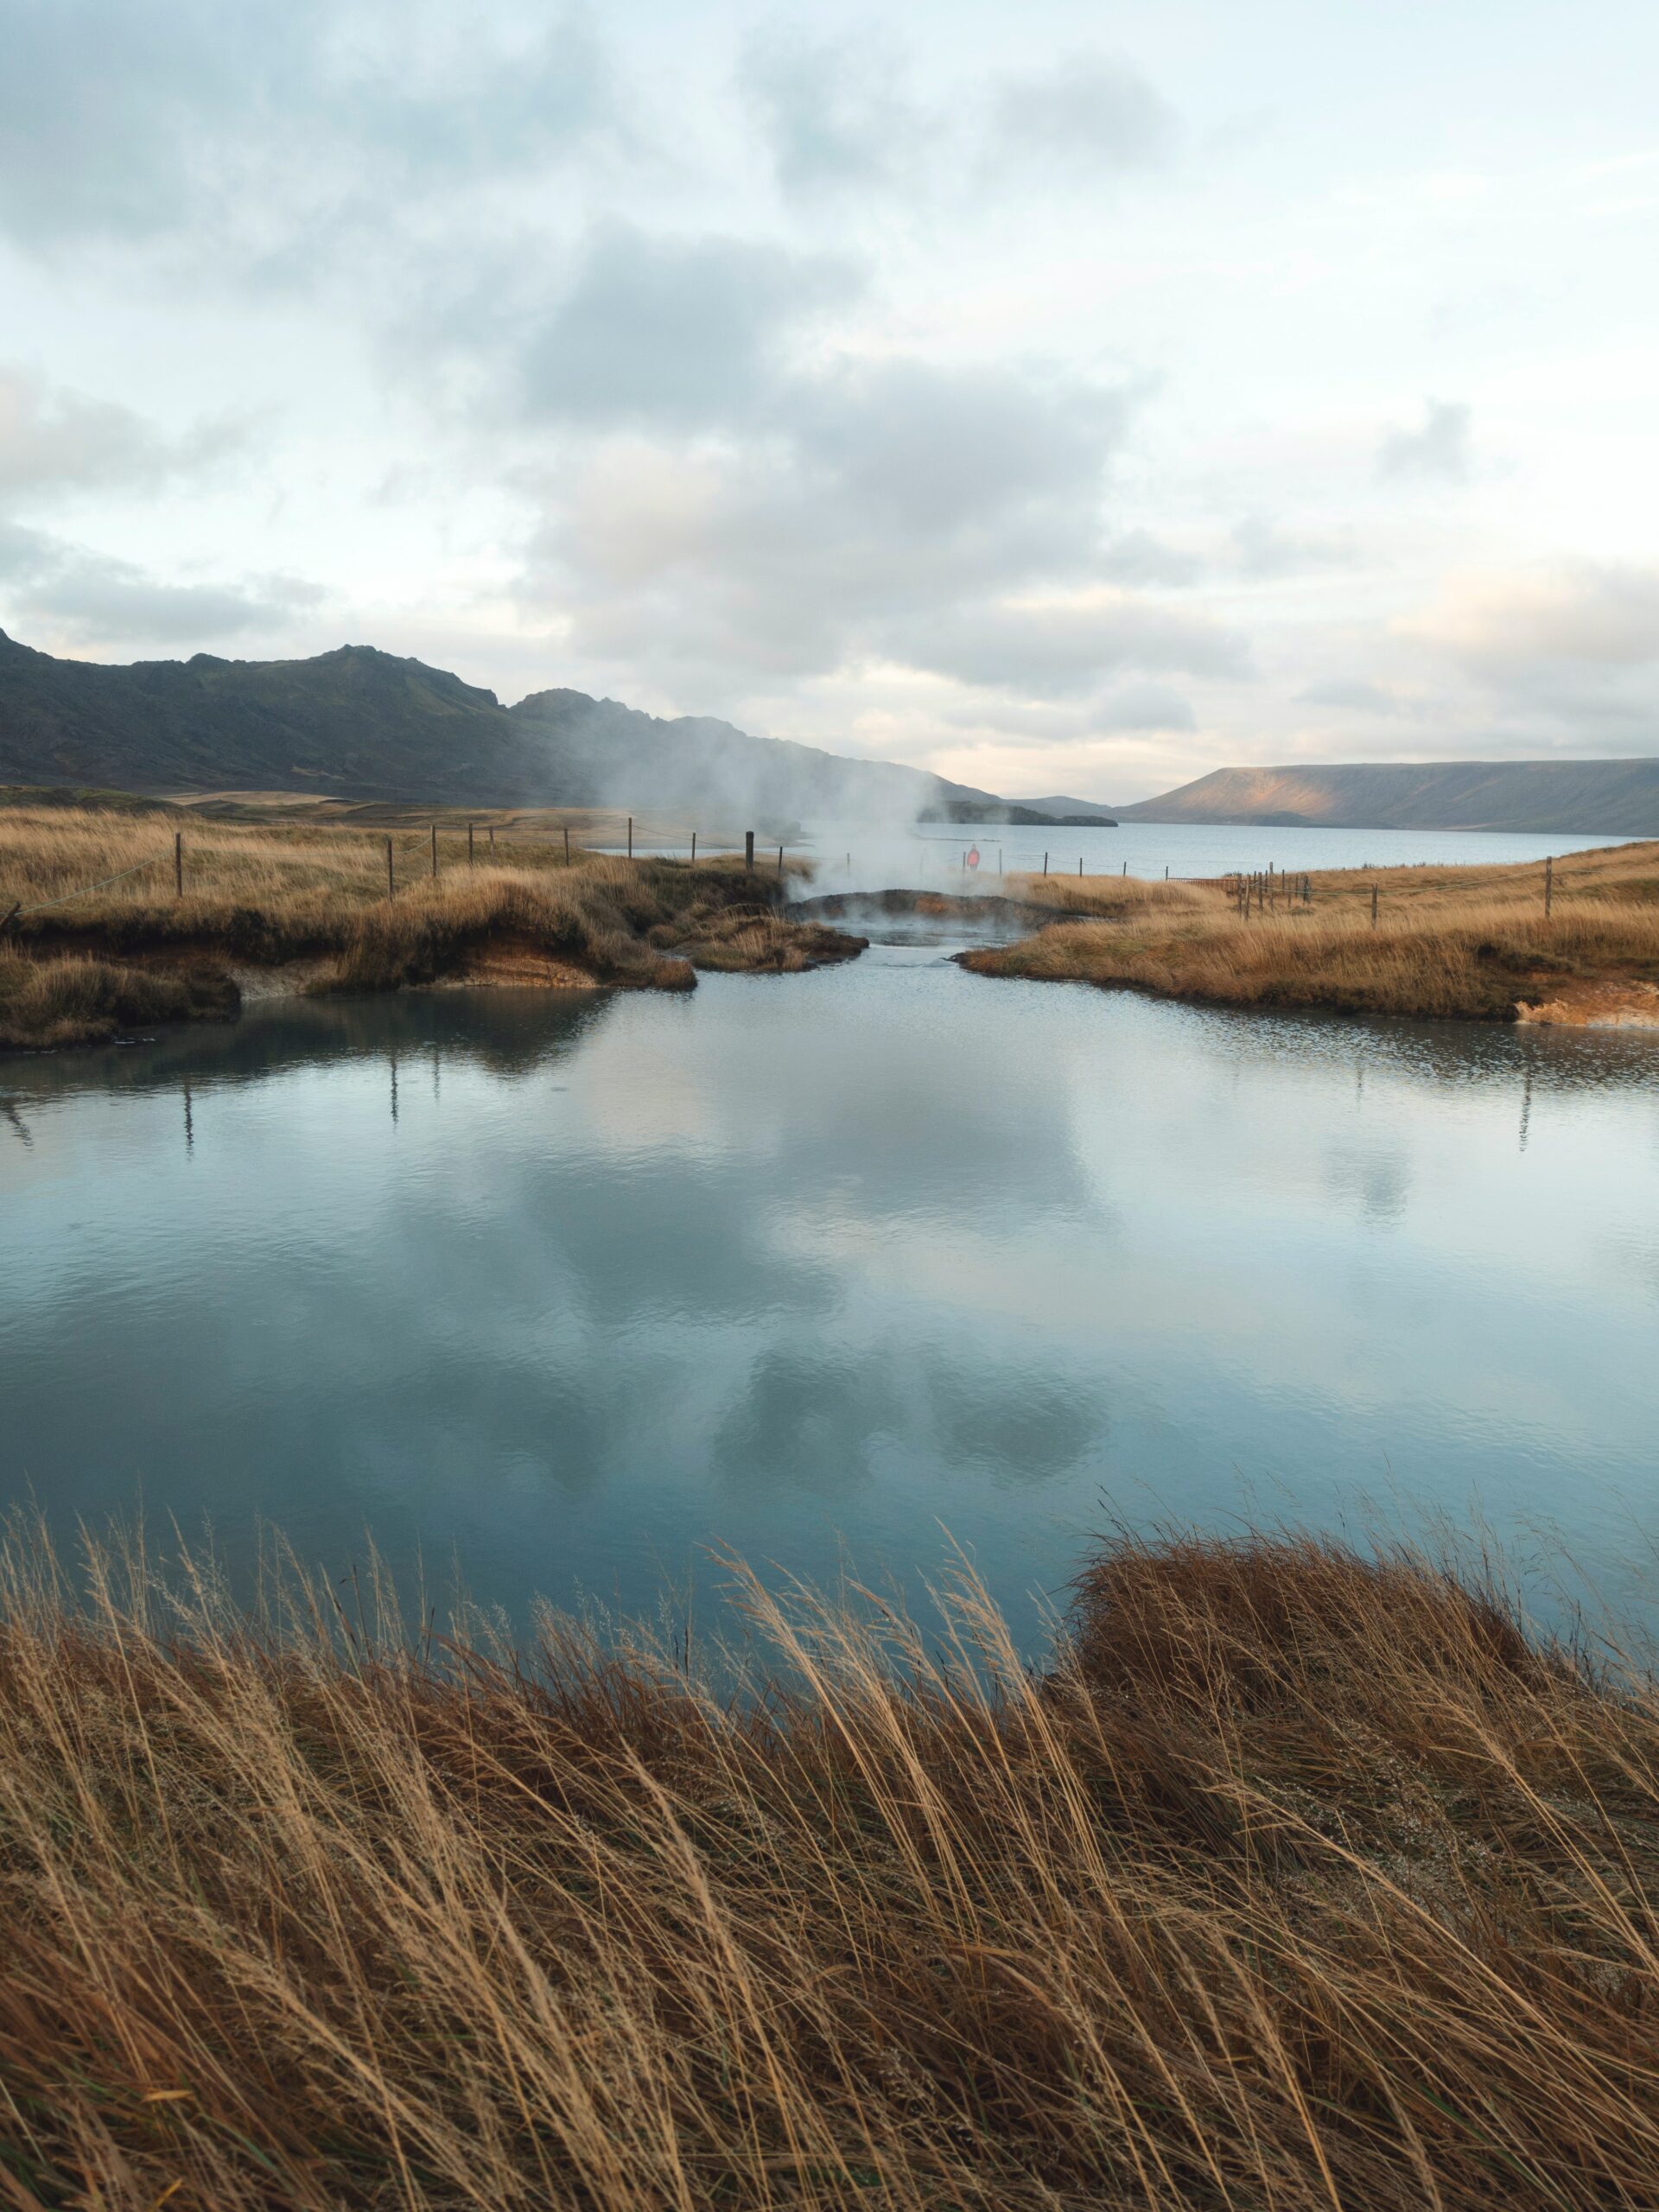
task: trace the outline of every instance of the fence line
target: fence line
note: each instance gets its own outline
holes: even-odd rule
[[[29,915],[48,910],[85,896],[92,892],[161,864],[167,856],[162,855],[50,900],[25,908],[14,909],[14,912]]]

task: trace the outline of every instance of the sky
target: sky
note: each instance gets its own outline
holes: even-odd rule
[[[556,684],[918,766],[1006,794],[1133,801],[1224,765],[1623,756],[1659,752],[1659,10],[1628,1],[1445,0],[1156,0],[1140,4],[917,0],[905,11],[630,0],[572,12],[499,0],[0,0],[0,626],[40,649],[94,659],[298,657],[351,642],[416,656],[512,699]]]

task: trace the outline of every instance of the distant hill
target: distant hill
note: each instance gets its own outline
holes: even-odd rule
[[[855,760],[785,741],[761,739],[708,717],[664,720],[573,690],[543,690],[506,709],[492,693],[420,662],[355,645],[294,662],[242,662],[199,653],[189,660],[111,665],[53,658],[0,634],[0,784],[111,787],[143,792],[234,789],[301,791],[358,799],[485,805],[545,804],[688,807],[753,815],[758,822],[813,815],[906,819],[958,804],[1005,807],[995,796],[896,764]]]
[[[1490,830],[1549,834],[1659,836],[1659,759],[1619,760],[1359,765],[1223,769],[1154,798],[1116,810],[1122,819],[1167,823],[1249,823],[1281,826]]]
[[[1124,810],[1107,807],[1096,802],[1065,796],[1020,799],[1015,803],[1020,809],[1033,810],[1040,819],[1075,825],[1116,826],[1116,819]]]

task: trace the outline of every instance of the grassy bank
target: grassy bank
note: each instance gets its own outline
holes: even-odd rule
[[[723,859],[686,863],[565,852],[562,836],[487,837],[450,827],[434,841],[428,828],[373,831],[315,821],[204,822],[175,809],[19,805],[0,808],[0,920],[17,909],[0,944],[0,1046],[81,1042],[135,1027],[234,1009],[237,971],[302,968],[308,989],[385,990],[450,979],[690,988],[696,967],[765,970],[798,969],[855,953],[861,941],[787,922],[778,912],[788,879]]]
[[[965,954],[963,963],[981,974],[1135,986],[1171,996],[1238,1006],[1324,1007],[1351,1013],[1659,1023],[1659,846],[1648,843],[1567,855],[1554,869],[1550,913],[1545,915],[1543,867],[1328,871],[1298,879],[1295,896],[1279,885],[1264,908],[1254,899],[1247,915],[1227,885],[1146,883],[1119,878],[1018,880],[1017,895],[1102,918],[1060,921],[1014,944]]]
[[[1033,1675],[971,1585],[946,1598],[938,1635],[739,1592],[772,1674],[762,1695],[717,1692],[688,1649],[597,1640],[561,1621],[515,1662],[431,1636],[410,1649],[315,1592],[258,1624],[96,1553],[82,1586],[15,1540],[0,1567],[0,2194],[16,2207],[566,2207],[593,2212],[747,2208],[1349,2207],[1651,2207],[1659,2173],[1659,1700],[1645,1675],[1536,1646],[1503,1605],[1417,1561],[1287,1541],[1114,1546],[1085,1573],[1070,1645]]]

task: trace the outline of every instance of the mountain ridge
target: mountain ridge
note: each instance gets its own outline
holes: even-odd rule
[[[764,819],[811,814],[912,817],[952,804],[1003,805],[995,796],[896,763],[861,760],[779,739],[760,738],[709,716],[663,718],[569,689],[543,690],[505,708],[493,693],[413,658],[351,644],[294,661],[232,661],[200,652],[188,659],[116,664],[57,658],[0,633],[0,782],[157,791],[238,788],[321,791],[339,798],[410,803],[733,807]]]
[[[1154,798],[1113,810],[1125,821],[1343,828],[1479,830],[1541,834],[1659,836],[1659,757],[1606,760],[1333,764],[1219,770]]]

